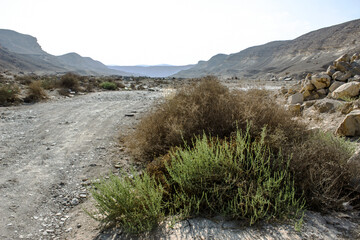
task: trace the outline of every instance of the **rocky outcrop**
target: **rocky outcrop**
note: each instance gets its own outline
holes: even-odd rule
[[[328,66],[327,71],[319,73],[312,74],[308,74],[301,84],[302,88],[300,91],[303,95],[305,100],[311,100],[325,97],[330,91],[333,98],[340,99],[354,97],[359,95],[359,87],[355,82],[360,82],[360,75],[357,75],[358,71],[360,71],[360,64],[358,64],[360,57],[359,53],[354,53],[351,57],[347,54],[342,55],[334,61],[332,65]],[[353,82],[351,84],[348,82]]]

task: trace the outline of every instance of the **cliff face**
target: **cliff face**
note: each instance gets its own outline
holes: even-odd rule
[[[211,74],[226,77],[234,77],[255,79],[260,78],[266,78],[272,75],[280,77],[289,74],[300,77],[305,73],[323,70],[334,58],[345,53],[351,54],[360,51],[360,19],[333,26],[314,31],[301,36],[293,40],[283,41],[274,41],[263,45],[251,47],[237,53],[226,55],[223,54],[214,56],[208,61],[202,61],[189,70],[179,72],[175,77],[198,77]]]

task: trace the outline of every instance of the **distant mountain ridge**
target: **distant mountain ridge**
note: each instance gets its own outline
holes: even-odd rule
[[[88,57],[83,57],[76,53],[70,53],[59,56],[55,56],[43,51],[36,38],[32,36],[16,32],[12,30],[0,29],[0,70],[4,72],[6,70],[14,72],[32,72],[40,74],[55,73],[74,72],[83,75],[121,75],[128,76],[133,74],[108,68],[108,67],[100,62]]]
[[[356,52],[360,52],[360,19],[359,19],[310,32],[299,37],[293,40],[281,41],[274,41],[262,45],[251,47],[237,53],[228,55],[224,54],[219,54],[214,56],[207,61],[200,61],[193,68],[182,71],[172,76],[177,77],[198,77],[206,75],[213,75],[225,77],[234,77],[251,79],[268,78],[274,75],[280,77],[290,74],[297,78],[301,78],[306,72],[322,71],[330,63],[339,56],[345,53],[351,54]]]
[[[174,74],[178,73],[178,72],[183,70],[187,70],[194,66],[195,65],[188,64],[190,65],[176,66],[164,64],[160,64],[162,65],[153,65],[155,66],[148,65],[128,66],[107,66],[111,69],[134,73],[141,76],[156,77],[167,77]]]

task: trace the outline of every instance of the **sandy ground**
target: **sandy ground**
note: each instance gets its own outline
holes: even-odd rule
[[[42,103],[5,108],[0,108],[0,202],[0,239],[63,239],[66,231],[71,232],[70,227],[66,228],[67,222],[71,221],[71,210],[87,198],[87,193],[84,183],[114,169],[113,165],[115,161],[122,161],[113,149],[117,149],[119,131],[125,132],[140,114],[157,98],[161,96],[160,92],[137,91],[135,92],[102,92]],[[128,114],[135,116],[124,116]]]

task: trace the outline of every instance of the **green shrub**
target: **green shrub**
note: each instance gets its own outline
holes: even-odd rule
[[[17,94],[20,92],[19,87],[13,84],[3,84],[5,85],[0,85],[0,105],[5,106],[15,102],[19,100],[18,99]]]
[[[117,87],[116,83],[110,82],[102,82],[100,85],[101,88],[108,90],[116,90],[117,88]]]
[[[300,212],[303,206],[302,198],[297,198],[293,180],[289,170],[289,162],[280,154],[273,154],[264,142],[265,129],[261,139],[253,141],[250,136],[249,131],[242,133],[238,131],[235,138],[231,142],[217,140],[211,141],[204,135],[201,139],[196,138],[194,149],[187,147],[183,150],[178,150],[172,155],[172,159],[166,168],[169,176],[167,181],[170,186],[170,202],[171,212],[178,213],[185,218],[198,215],[223,215],[238,219],[248,219],[252,225],[259,220],[266,219],[282,218]]]
[[[138,232],[152,229],[165,216],[173,216],[184,218],[202,215],[211,216],[220,214],[236,219],[247,219],[250,225],[262,219],[281,219],[285,217],[300,217],[304,204],[302,197],[296,197],[294,183],[289,170],[289,161],[280,154],[273,154],[264,142],[265,130],[263,130],[262,138],[254,141],[250,136],[249,127],[245,133],[238,131],[231,141],[221,141],[217,139],[210,139],[205,135],[201,138],[196,138],[193,148],[187,146],[183,149],[179,149],[171,153],[171,159],[166,165],[166,172],[165,187],[160,183],[159,179],[145,172],[141,176],[135,175],[133,179],[129,178],[119,178],[111,175],[110,179],[95,185],[95,189],[92,193],[97,203],[98,212],[91,215],[94,216],[99,214],[103,217],[98,220],[108,223],[118,224],[127,231]]]
[[[92,195],[96,201],[96,205],[98,212],[89,214],[104,224],[113,224],[121,226],[126,232],[139,232],[151,230],[163,217],[163,209],[162,200],[163,190],[161,185],[157,184],[155,180],[146,173],[140,176],[134,173],[134,178],[123,177],[121,180],[119,177],[113,175],[108,179],[94,185],[95,189],[92,191]]]
[[[74,91],[78,91],[79,89],[79,81],[81,77],[78,75],[71,73],[66,73],[65,75],[61,76],[60,81],[60,87],[65,88],[66,88],[70,89]]]

